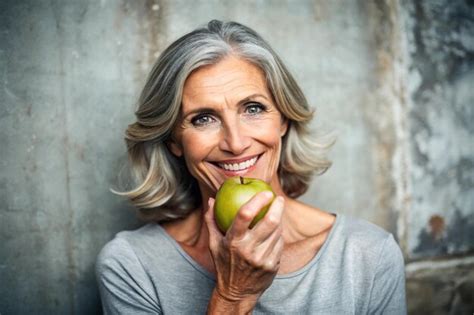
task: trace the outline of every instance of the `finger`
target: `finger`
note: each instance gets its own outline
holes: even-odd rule
[[[264,191],[257,194],[241,207],[234,220],[229,230],[232,235],[237,237],[245,234],[248,230],[251,223],[253,219],[260,211],[264,207],[270,203],[273,197],[273,193],[269,191]]]
[[[255,255],[255,265],[259,266],[265,270],[270,272],[274,272],[278,270],[284,243],[282,237],[275,232],[265,243],[260,245]]]
[[[273,233],[272,233],[270,237],[268,237],[266,241],[254,247],[253,253],[256,261],[262,262],[262,265],[266,264],[274,255],[273,252],[275,251],[275,247],[278,243],[281,238],[281,231],[282,230],[278,229]]]
[[[280,227],[284,210],[284,199],[282,196],[278,196],[272,203],[268,211],[264,217],[258,222],[252,230],[253,236],[257,244],[265,242],[274,232],[274,231]]]
[[[209,246],[211,250],[212,251],[216,250],[220,241],[222,237],[222,235],[215,222],[214,215],[214,205],[215,201],[213,198],[209,198],[208,203],[208,208],[206,212],[204,217],[206,225],[208,230],[209,236]]]
[[[260,243],[256,245],[254,245],[256,249],[256,252],[259,254],[262,259],[266,259],[272,255],[276,250],[280,249],[277,247],[280,242],[283,242],[282,231],[282,227],[278,226],[265,240]]]
[[[273,246],[268,248],[266,264],[267,268],[271,270],[278,271],[280,264],[282,253],[284,246],[284,242],[282,238],[278,238],[276,244]]]
[[[261,244],[263,252],[263,256],[268,258],[269,259],[270,259],[281,256],[282,250],[283,250],[284,242],[280,232],[273,233],[267,240],[267,241]]]

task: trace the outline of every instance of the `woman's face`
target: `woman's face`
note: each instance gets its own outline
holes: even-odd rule
[[[174,140],[168,144],[173,154],[184,157],[190,173],[198,180],[202,192],[212,197],[225,179],[232,176],[242,176],[256,178],[275,183],[281,148],[281,137],[286,133],[287,123],[278,110],[267,87],[263,72],[251,63],[235,57],[227,57],[218,63],[200,68],[192,73],[186,81],[184,86],[180,121],[174,132]]]

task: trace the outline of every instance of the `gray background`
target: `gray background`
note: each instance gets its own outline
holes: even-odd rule
[[[409,313],[468,314],[474,312],[474,101],[474,4],[472,0],[439,1],[391,0],[352,1],[171,1],[138,0],[26,1],[0,0],[0,314],[93,314],[101,311],[93,270],[94,260],[101,247],[118,231],[140,226],[127,202],[109,192],[125,156],[124,129],[133,119],[134,103],[153,62],[162,50],[177,37],[214,18],[239,21],[257,30],[272,44],[292,71],[317,112],[314,128],[321,132],[335,131],[339,138],[330,155],[335,165],[325,174],[315,179],[309,191],[302,199],[327,210],[362,217],[378,224],[395,235],[405,254]]]

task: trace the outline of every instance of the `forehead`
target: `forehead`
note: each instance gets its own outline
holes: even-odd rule
[[[202,67],[193,72],[187,79],[184,86],[183,95],[183,106],[197,104],[202,105],[215,102],[221,102],[225,99],[226,102],[238,101],[253,94],[261,94],[270,99],[270,94],[263,71],[252,63],[236,57],[231,56],[226,58],[215,64]]]

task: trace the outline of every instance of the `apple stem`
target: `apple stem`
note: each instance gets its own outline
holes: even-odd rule
[[[243,186],[244,183],[244,180],[242,176],[240,176],[240,182]]]

